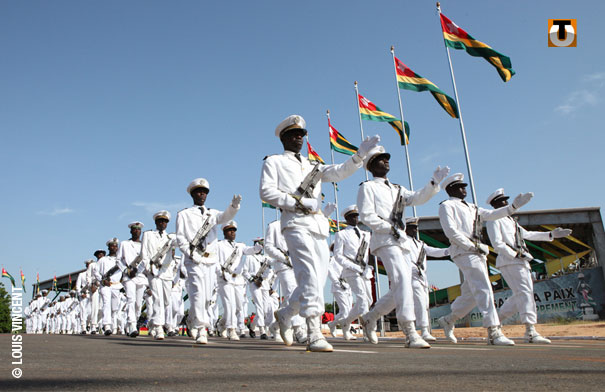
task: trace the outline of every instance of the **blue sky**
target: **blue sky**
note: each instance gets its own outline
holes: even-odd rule
[[[387,112],[399,117],[390,46],[404,63],[454,96],[437,13],[432,1],[325,1],[289,2],[115,1],[93,2],[71,1],[4,2],[0,7],[2,153],[0,157],[3,191],[0,196],[5,224],[0,228],[2,265],[16,278],[21,267],[30,285],[38,272],[42,280],[82,268],[86,259],[110,237],[129,238],[127,223],[139,219],[152,229],[152,213],[165,208],[173,214],[192,203],[185,187],[196,176],[210,180],[209,207],[224,209],[235,192],[244,195],[237,237],[246,242],[261,234],[261,213],[258,185],[263,156],[282,152],[274,131],[275,125],[294,112],[306,118],[311,144],[326,161],[330,158],[325,111],[330,109],[333,125],[356,145],[360,137],[353,82],[358,80],[361,93]],[[536,196],[526,210],[602,206],[603,125],[605,70],[599,19],[605,9],[603,2],[535,1],[512,0],[505,3],[478,1],[442,1],[443,13],[476,38],[510,57],[517,74],[504,84],[491,64],[460,51],[451,51],[480,206],[492,191],[502,186],[511,194],[533,190]],[[415,187],[424,186],[436,165],[449,165],[453,171],[466,172],[458,122],[447,115],[428,93],[401,92],[405,116],[411,127],[410,156]],[[365,134],[380,134],[384,145],[392,154],[390,179],[407,186],[404,152],[394,131],[387,124],[364,121]],[[574,18],[578,20],[578,48],[549,48],[546,43],[548,18]],[[429,280],[441,288],[458,282],[457,270],[446,262],[430,262]],[[354,203],[362,171],[340,183],[340,206]],[[443,192],[417,210],[421,216],[436,216],[439,202],[446,198]],[[323,189],[329,200],[334,196],[330,188]],[[267,222],[275,213],[266,209]],[[335,154],[338,163],[346,156]]]

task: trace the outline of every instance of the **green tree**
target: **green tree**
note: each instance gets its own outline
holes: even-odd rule
[[[3,283],[0,283],[0,333],[7,333],[11,332],[11,325],[12,327],[10,312],[10,304],[11,298],[5,288]]]

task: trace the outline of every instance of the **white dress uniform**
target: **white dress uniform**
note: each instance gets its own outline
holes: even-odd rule
[[[427,268],[426,262],[427,256],[438,258],[449,255],[449,249],[432,247],[427,245],[423,242],[413,237],[408,237],[410,253],[406,256],[412,267],[412,283],[415,314],[416,320],[415,324],[417,329],[422,329],[424,339],[430,335],[428,331],[429,323],[429,300],[428,293],[429,285],[426,272]],[[424,249],[423,257],[420,257],[423,249]]]
[[[225,327],[230,331],[230,338],[234,338],[231,332],[240,327],[238,314],[244,313],[244,307],[241,289],[239,286],[243,286],[245,294],[245,281],[243,275],[245,266],[243,255],[250,255],[254,253],[254,247],[247,246],[243,243],[226,240],[221,240],[216,243],[218,265],[216,270],[218,289],[218,296],[221,300],[223,307],[225,323]],[[229,267],[225,264],[234,251],[237,253],[233,262]]]
[[[362,267],[354,262],[363,239],[369,244],[371,240],[371,234],[361,230],[355,226],[350,226],[336,233],[334,244],[334,257],[336,261],[342,268],[342,276],[350,287],[351,292],[354,298],[355,304],[345,319],[335,319],[335,323],[341,323],[343,330],[348,332],[350,328],[350,324],[360,316],[368,312],[372,302],[371,279],[373,275],[373,268],[369,264],[369,247],[368,247],[363,260],[366,266]],[[343,336],[350,338],[348,333]]]
[[[544,232],[528,231],[518,225],[514,219],[510,216],[486,223],[487,231],[493,248],[498,254],[496,261],[496,268],[500,270],[503,276],[513,293],[500,308],[499,315],[502,320],[519,312],[520,321],[524,324],[537,324],[536,306],[533,293],[533,281],[531,275],[531,268],[528,261],[517,257],[517,251],[515,241],[518,226],[521,240],[544,241],[553,241],[551,232]]]
[[[91,332],[96,334],[100,317],[101,309],[101,297],[100,290],[101,282],[97,280],[97,276],[96,271],[98,267],[98,260],[90,263],[87,269],[87,273],[90,275],[92,282],[97,288],[94,294],[91,289],[90,300],[90,316]]]
[[[244,277],[248,282],[248,288],[254,304],[256,308],[256,316],[254,320],[254,325],[258,327],[261,334],[265,334],[265,328],[268,324],[268,320],[270,317],[269,309],[271,309],[269,292],[270,286],[270,279],[273,273],[270,267],[271,262],[269,258],[261,254],[252,254],[245,258],[246,267]],[[255,284],[254,279],[261,269],[263,265],[267,265],[258,277],[262,279],[260,287]]]
[[[111,331],[117,320],[116,319],[120,298],[119,299],[120,289],[123,287],[120,281],[122,274],[121,270],[118,269],[109,276],[110,286],[101,286],[100,293],[103,303],[102,311],[103,315],[102,324],[106,331],[109,327]],[[100,282],[102,281],[104,275],[117,265],[117,256],[103,256],[98,262],[97,268],[95,268],[94,272],[96,280]]]
[[[451,244],[450,248],[450,255],[452,259],[464,275],[464,281],[461,286],[461,295],[455,299],[451,306],[451,314],[444,318],[448,323],[452,323],[469,313],[476,305],[483,316],[483,324],[485,328],[499,326],[500,322],[494,303],[494,298],[488,273],[486,256],[479,253],[472,239],[475,217],[478,216],[481,222],[499,219],[507,216],[512,212],[512,208],[505,207],[494,210],[485,209],[455,197],[450,197],[449,199],[441,203],[439,210],[440,223]]]
[[[92,279],[88,267],[87,270],[79,274],[76,281],[76,288],[77,292],[80,297],[79,305],[80,309],[79,311],[80,319],[80,332],[86,333],[87,325],[90,320],[90,284],[92,283]],[[86,293],[86,298],[81,296]],[[89,288],[85,290],[86,286]]]
[[[230,204],[224,212],[199,206],[193,206],[180,211],[177,216],[176,225],[177,242],[184,258],[184,264],[187,269],[187,278],[186,285],[190,303],[189,316],[189,328],[196,329],[211,327],[206,308],[207,295],[203,264],[213,264],[217,262],[216,248],[217,234],[216,228],[234,218],[239,208],[235,208]],[[201,258],[204,260],[192,260],[190,253],[190,243],[195,237],[199,229],[208,216],[211,216],[214,227],[205,239],[206,249],[208,256]]]
[[[290,260],[285,256],[289,254],[286,242],[281,231],[281,222],[277,220],[272,222],[267,226],[265,240],[265,253],[271,259],[273,271],[277,274],[278,280],[283,301],[279,307],[282,308],[287,307],[292,294],[297,286],[295,275]],[[292,326],[296,329],[300,328],[305,323],[301,316],[297,315],[291,318]]]
[[[340,324],[343,329],[343,334],[346,325],[344,322],[349,315],[352,307],[352,293],[350,287],[346,282],[342,276],[343,269],[341,265],[336,261],[334,257],[330,257],[330,263],[328,267],[328,277],[331,283],[331,291],[335,300],[338,305],[339,311],[334,317],[333,325]]]
[[[178,256],[178,261],[174,272],[175,276],[173,283],[171,292],[172,294],[172,331],[178,334],[180,322],[183,318],[185,313],[183,295],[184,284],[186,277],[186,271],[182,263],[182,258]]]
[[[363,318],[374,323],[380,316],[392,309],[390,301],[395,300],[397,320],[403,328],[403,324],[413,322],[415,318],[412,283],[412,274],[411,265],[405,260],[411,248],[403,231],[398,241],[392,234],[392,226],[390,219],[396,199],[400,188],[406,207],[424,204],[434,196],[440,189],[439,184],[432,181],[420,190],[410,191],[399,185],[393,184],[386,178],[375,178],[361,184],[358,192],[357,203],[360,221],[372,229],[370,248],[373,254],[380,258],[384,265],[389,278],[391,298],[388,294],[378,300],[373,309]]]
[[[125,310],[128,329],[127,334],[136,329],[136,324],[139,317],[140,317],[143,299],[143,295],[150,282],[143,272],[144,268],[142,261],[139,265],[143,268],[140,268],[132,279],[126,273],[126,268],[138,257],[141,252],[142,241],[137,242],[130,240],[121,241],[120,247],[117,253],[117,257],[123,272],[123,276],[122,283],[125,290],[127,301]]]
[[[167,309],[171,310],[172,290],[172,283],[174,279],[174,270],[175,262],[172,249],[176,246],[176,242],[175,235],[155,230],[150,230],[143,233],[141,250],[142,258],[142,262],[151,277],[150,282],[153,299],[153,315],[150,319],[151,325],[156,328],[157,332],[156,338],[163,338],[163,334],[162,327],[171,328],[170,322],[171,312],[167,321]],[[158,262],[160,267],[151,264],[151,261],[165,245],[171,247]]]

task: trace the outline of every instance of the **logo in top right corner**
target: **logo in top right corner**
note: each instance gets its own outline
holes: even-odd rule
[[[577,47],[577,19],[548,19],[548,47]]]

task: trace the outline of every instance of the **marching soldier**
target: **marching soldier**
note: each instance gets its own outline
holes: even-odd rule
[[[95,262],[91,259],[85,260],[86,270],[78,275],[76,282],[76,288],[77,292],[80,297],[79,306],[80,304],[80,334],[87,334],[87,326],[90,321],[90,293],[92,282],[91,272],[89,267],[92,262]]]
[[[167,226],[171,216],[168,211],[164,210],[154,213],[153,218],[157,229],[146,231],[143,235],[141,250],[142,264],[151,276],[150,283],[153,299],[153,307],[152,316],[149,323],[154,330],[153,335],[156,340],[164,340],[164,326],[168,332],[171,330],[170,319],[172,314],[167,314],[167,311],[171,310],[172,290],[172,283],[174,279],[174,269],[175,263],[173,249],[176,245],[175,235],[166,233]]]
[[[451,244],[450,248],[450,255],[455,264],[463,272],[464,280],[461,286],[461,295],[455,299],[451,306],[451,313],[438,319],[438,323],[443,327],[446,338],[456,344],[457,340],[453,333],[456,320],[465,316],[477,305],[483,317],[483,325],[488,331],[488,344],[511,346],[515,343],[506,337],[501,331],[499,318],[495,307],[493,294],[487,268],[487,256],[489,252],[489,247],[481,242],[481,234],[482,222],[496,220],[510,215],[529,202],[533,196],[532,192],[518,195],[510,206],[506,206],[493,210],[483,209],[474,204],[469,204],[464,200],[467,195],[466,188],[467,184],[463,182],[464,177],[462,173],[457,173],[444,180],[445,189],[450,198],[441,203],[439,209],[439,219],[444,232]]]
[[[358,228],[359,216],[358,210],[356,205],[351,205],[344,209],[342,214],[346,221],[348,226],[343,230],[336,233],[334,244],[334,258],[342,268],[342,276],[350,287],[353,296],[355,300],[355,304],[345,319],[338,320],[341,324],[345,340],[350,340],[356,338],[349,333],[351,323],[362,315],[368,312],[372,302],[371,281],[373,274],[373,268],[369,264],[369,246],[371,235],[367,232],[363,231]],[[335,327],[336,321],[336,317],[333,326]]]
[[[278,282],[283,300],[281,304],[278,308],[284,308],[288,306],[289,300],[297,285],[286,242],[281,231],[281,222],[277,220],[272,222],[267,226],[265,240],[265,252],[271,258],[272,264],[272,268],[277,275]],[[293,331],[294,338],[300,343],[306,342],[306,332],[304,326],[304,319],[299,315],[295,315],[291,320],[291,327]],[[281,336],[278,330],[279,328],[278,323],[274,322],[270,327],[271,331],[274,335],[277,341],[282,341]]]
[[[235,242],[237,227],[237,223],[233,221],[229,221],[222,226],[224,239],[217,242],[218,267],[217,270],[218,293],[223,305],[224,312],[223,317],[225,321],[225,327],[227,330],[227,337],[231,340],[240,340],[236,330],[239,326],[238,313],[243,313],[243,301],[241,289],[236,286],[243,284],[244,298],[245,296],[245,281],[243,276],[245,268],[243,260],[243,255],[251,255],[261,250],[260,245],[250,247],[241,242]]]
[[[321,333],[320,317],[324,310],[323,289],[325,282],[329,260],[329,251],[326,239],[329,234],[329,224],[326,217],[320,212],[321,198],[321,181],[336,182],[348,177],[360,168],[367,152],[379,142],[379,137],[368,138],[362,142],[357,153],[344,163],[336,165],[314,165],[305,157],[300,155],[304,137],[307,133],[305,121],[300,115],[291,115],[284,120],[276,127],[275,134],[280,140],[284,148],[283,154],[267,157],[264,162],[260,182],[260,195],[261,199],[282,210],[281,221],[281,229],[287,243],[298,286],[290,299],[288,306],[276,312],[276,318],[279,324],[281,337],[286,345],[291,345],[293,341],[291,322],[292,317],[299,314],[306,319],[308,336],[308,350],[330,352],[334,350]]]
[[[486,226],[491,244],[498,255],[496,261],[496,268],[499,269],[513,293],[499,309],[499,319],[503,320],[519,312],[520,321],[526,326],[525,339],[528,343],[550,344],[550,340],[540,335],[534,328],[537,321],[537,312],[534,297],[530,263],[533,258],[525,243],[525,239],[535,241],[552,241],[557,238],[563,238],[571,235],[572,230],[559,228],[546,232],[527,231],[517,223],[516,219],[509,216],[492,221],[487,221]],[[504,190],[500,188],[491,194],[486,202],[496,209],[508,206],[509,197],[504,194]]]
[[[96,272],[95,272],[98,267],[98,263],[100,259],[106,256],[106,251],[102,249],[97,249],[93,255],[97,260],[91,263],[88,268],[92,278],[91,291],[90,309],[91,315],[91,334],[96,334],[98,329],[98,320],[102,317],[101,313],[101,309],[102,301],[99,288],[100,288],[101,282],[96,279]]]
[[[197,178],[190,183],[187,190],[193,200],[194,205],[179,212],[176,221],[176,235],[179,248],[184,256],[184,264],[187,269],[187,278],[186,285],[190,300],[189,319],[189,326],[194,337],[199,344],[207,344],[207,334],[206,330],[210,325],[207,309],[207,301],[206,282],[204,278],[204,270],[201,264],[213,264],[217,263],[216,248],[216,230],[212,230],[217,224],[222,225],[233,219],[239,209],[241,201],[241,195],[235,195],[227,208],[224,212],[207,208],[205,202],[210,189],[208,181],[203,178]]]
[[[435,342],[437,339],[430,334],[429,307],[428,286],[426,258],[429,256],[437,258],[444,257],[449,255],[449,248],[442,249],[429,246],[422,241],[418,239],[418,218],[410,218],[406,220],[406,234],[408,235],[410,243],[410,252],[407,256],[412,268],[412,285],[414,300],[414,307],[416,319],[415,323],[416,329],[421,329],[421,337],[428,342]]]
[[[338,314],[334,308],[334,321],[328,322],[328,326],[333,337],[336,337],[336,328],[337,324],[340,324],[343,332],[343,338],[346,340],[352,340],[356,339],[350,332],[350,324],[348,325],[343,321],[348,318],[352,307],[352,294],[350,286],[345,280],[342,275],[343,267],[335,260],[334,256],[331,255],[328,270],[328,277],[331,283],[331,292],[338,306]],[[333,245],[329,248],[333,251]]]
[[[119,308],[119,304],[120,300],[119,296],[121,287],[120,279],[122,274],[119,266],[117,262],[117,253],[119,246],[119,240],[115,237],[106,242],[109,251],[109,255],[103,257],[97,262],[98,264],[94,271],[96,280],[101,283],[100,296],[101,294],[103,305],[102,312],[103,316],[102,320],[104,335],[108,336],[114,333],[114,326],[117,326],[117,312]]]
[[[374,309],[361,317],[364,333],[370,342],[377,343],[376,332],[376,322],[381,315],[390,311],[394,301],[398,323],[406,338],[406,346],[412,348],[431,348],[417,333],[414,324],[415,319],[412,284],[412,274],[411,265],[405,260],[410,250],[405,232],[404,207],[425,204],[440,190],[439,184],[449,173],[449,167],[437,167],[429,183],[419,191],[410,191],[399,185],[391,183],[388,178],[390,154],[386,153],[384,147],[378,145],[368,155],[365,161],[365,167],[373,174],[373,179],[362,183],[358,191],[357,204],[361,221],[372,229],[373,234],[370,241],[371,252],[381,259],[387,271],[391,286],[388,294],[376,303]]]
[[[141,231],[144,226],[141,222],[135,221],[128,225],[131,235],[131,239],[121,242],[117,255],[118,261],[123,272],[122,281],[125,290],[126,300],[126,316],[127,327],[125,332],[131,337],[136,337],[139,333],[137,329],[137,321],[141,312],[143,297],[144,292],[148,284],[148,279],[144,274],[144,264],[142,263],[141,246]]]
[[[250,331],[250,337],[255,337],[254,326],[259,328],[260,338],[264,340],[267,339],[267,329],[266,331],[267,321],[271,318],[269,312],[271,299],[269,295],[270,283],[269,281],[273,273],[270,267],[270,259],[263,254],[261,250],[246,257],[245,261],[246,265],[244,277],[247,279],[249,291],[252,297],[252,300],[256,308],[256,316],[253,323],[254,327],[251,324]],[[262,247],[262,238],[258,238],[254,240],[254,246]]]

